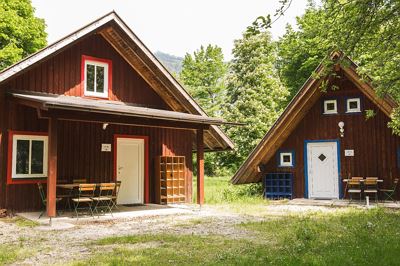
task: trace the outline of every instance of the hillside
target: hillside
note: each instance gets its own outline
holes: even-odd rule
[[[183,58],[181,57],[176,56],[161,52],[162,51],[157,51],[155,54],[155,55],[169,71],[173,73],[178,74],[181,72],[182,68],[182,64]]]

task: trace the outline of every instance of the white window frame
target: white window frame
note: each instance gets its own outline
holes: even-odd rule
[[[292,167],[294,166],[293,161],[293,153],[291,152],[280,152],[279,159],[279,166],[282,167]],[[283,156],[290,156],[290,162],[284,162],[283,158],[285,157]]]
[[[96,61],[95,60],[85,59],[84,64],[84,95],[87,96],[104,98],[108,98],[109,74],[109,64],[104,62]],[[104,93],[96,92],[97,83],[96,85],[96,66],[104,67]],[[95,66],[94,90],[93,92],[89,91],[87,91],[87,64]]]
[[[13,179],[36,178],[44,178],[48,176],[48,138],[47,136],[35,135],[13,135],[12,150],[12,177]],[[18,140],[28,140],[30,141],[29,150],[29,173],[31,172],[31,168],[32,146],[32,141],[38,140],[44,142],[43,153],[43,173],[39,174],[17,174],[16,171],[17,144],[17,143]]]
[[[338,111],[337,104],[337,100],[335,99],[331,99],[333,100],[324,100],[324,114],[336,114],[338,113],[337,109]],[[331,104],[329,103],[334,103],[335,107],[335,109],[333,110],[328,110],[327,108],[328,104]]]
[[[346,101],[346,113],[357,113],[361,112],[361,102],[360,98],[348,98]],[[350,103],[353,102],[357,102],[358,108],[354,109],[356,108],[350,108]]]

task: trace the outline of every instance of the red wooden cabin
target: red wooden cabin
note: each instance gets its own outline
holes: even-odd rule
[[[118,16],[112,12],[4,70],[0,74],[0,207],[15,210],[38,210],[41,204],[36,183],[40,182],[47,183],[48,215],[55,216],[55,195],[57,181],[70,182],[74,179],[85,178],[92,183],[109,182],[118,179],[118,175],[136,175],[136,180],[126,180],[124,191],[127,203],[147,203],[156,201],[156,184],[155,161],[158,155],[185,156],[186,186],[186,201],[191,201],[192,189],[192,153],[197,151],[199,204],[203,201],[203,150],[213,151],[231,149],[233,145],[229,138],[217,127],[225,121],[209,117]]]
[[[327,79],[314,79],[310,77],[299,91],[283,113],[243,164],[231,180],[235,184],[259,182],[264,178],[277,178],[279,182],[271,181],[270,185],[276,186],[270,192],[285,192],[286,188],[278,186],[291,185],[291,197],[300,198],[341,198],[344,194],[345,184],[342,179],[354,176],[361,177],[377,177],[384,180],[380,187],[392,187],[393,179],[400,177],[400,138],[394,135],[388,125],[393,108],[398,105],[390,98],[386,97],[382,98],[378,96],[368,80],[362,80],[356,71],[357,67],[350,59],[344,56],[343,61],[349,63],[339,64],[335,66],[337,77],[328,79],[328,87],[326,92],[321,90],[320,84]],[[373,110],[376,116],[366,119],[366,110]],[[325,70],[321,64],[316,70],[317,74]],[[343,57],[341,53],[333,53],[332,58]]]

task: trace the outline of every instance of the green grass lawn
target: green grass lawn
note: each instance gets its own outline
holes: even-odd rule
[[[0,265],[3,265],[11,263],[21,258],[20,252],[21,254],[21,248],[17,246],[11,245],[0,244]]]
[[[17,261],[23,260],[23,259],[32,255],[36,252],[31,248],[27,248],[25,244],[24,243],[25,239],[21,236],[18,240],[19,244],[0,244],[0,265],[7,265]]]
[[[204,181],[205,185],[204,191],[205,197],[205,205],[211,205],[215,208],[226,209],[242,214],[249,214],[251,215],[259,213],[269,202],[262,197],[262,188],[258,185],[250,184],[252,185],[247,185],[235,186],[230,183],[230,177],[212,177],[206,176]],[[196,181],[193,185],[193,202],[196,202],[197,191],[196,190]]]
[[[117,237],[103,239],[92,244],[93,250],[111,250],[107,252],[101,252],[87,260],[75,263],[78,265],[179,265],[264,265],[268,264],[277,265],[400,265],[400,213],[380,209],[364,211],[357,210],[332,214],[317,214],[287,217],[259,222],[241,224],[240,226],[254,233],[247,239],[232,239],[221,236],[169,235],[164,234]]]
[[[379,209],[341,211],[330,213],[314,213],[270,218],[260,222],[251,222],[238,225],[238,229],[248,230],[248,237],[235,239],[220,235],[177,235],[165,234],[141,235],[106,238],[95,242],[90,245],[95,255],[84,261],[76,262],[76,265],[194,265],[200,264],[205,265],[400,265],[400,212],[396,212],[377,208]],[[241,208],[240,213],[251,214],[265,207],[268,203],[259,196],[253,194],[254,188],[248,188],[232,186],[228,182],[229,178],[213,178],[207,177],[205,181],[205,203],[215,207],[228,207],[234,210]],[[200,222],[196,220],[193,224]]]

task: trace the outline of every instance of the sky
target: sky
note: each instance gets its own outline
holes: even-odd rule
[[[111,11],[115,10],[127,24],[136,34],[153,52],[160,51],[178,56],[183,56],[196,50],[202,45],[214,44],[222,48],[226,60],[230,60],[234,40],[240,38],[244,30],[260,15],[274,14],[276,10],[280,5],[278,0],[167,0],[44,0],[31,0],[36,10],[36,16],[46,19],[48,38],[49,44],[59,39]],[[273,24],[271,31],[273,38],[277,39],[284,34],[286,24],[295,25],[296,17],[302,15],[307,5],[308,0],[293,0],[292,4],[283,17]]]

